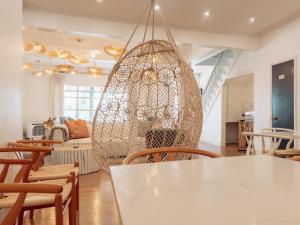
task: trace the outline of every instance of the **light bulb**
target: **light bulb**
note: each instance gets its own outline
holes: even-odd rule
[[[210,15],[210,11],[205,11],[204,13],[204,17],[209,17]]]
[[[23,65],[23,69],[26,70],[32,69],[33,65],[30,63],[24,63]]]
[[[249,18],[249,23],[252,24],[255,22],[255,18],[254,17],[250,17],[252,18]]]

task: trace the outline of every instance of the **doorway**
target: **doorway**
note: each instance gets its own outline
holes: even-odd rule
[[[294,130],[294,60],[290,60],[285,62],[277,64],[272,66],[272,127],[277,128],[285,128]],[[283,140],[279,148],[280,149],[285,149],[288,140]]]
[[[277,128],[283,128],[294,129],[294,60],[292,60],[277,64],[272,66],[272,127]]]
[[[225,82],[223,87],[225,90],[226,96],[224,99],[223,106],[224,116],[223,114],[224,121],[223,125],[224,127],[222,136],[224,145],[231,146],[236,145],[238,150],[246,150],[246,143],[245,139],[242,135],[242,132],[253,132],[253,121],[254,100],[253,96],[254,94],[253,90],[254,86],[254,74],[250,73],[228,79]]]

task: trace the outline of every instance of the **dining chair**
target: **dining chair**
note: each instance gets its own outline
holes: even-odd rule
[[[42,146],[51,148],[51,152],[40,152],[33,160],[33,165],[28,178],[28,182],[34,182],[38,181],[49,180],[62,179],[68,177],[71,172],[75,174],[76,198],[76,207],[79,211],[79,163],[77,162],[69,164],[58,165],[42,166],[44,158],[47,154],[51,154],[54,149],[52,145],[61,143],[60,141],[50,140],[18,140],[15,142],[9,142],[9,146],[15,147],[19,147]],[[23,159],[22,151],[16,151],[15,153],[18,158]]]
[[[283,128],[276,128],[273,127],[269,128],[264,128],[262,129],[262,133],[270,133],[287,136],[290,136],[290,138],[291,139],[287,140],[286,148],[284,150],[286,151],[283,151],[279,150],[275,152],[275,155],[279,157],[291,157],[296,155],[300,155],[300,151],[292,147],[293,144],[295,140],[295,138],[293,138],[293,135],[295,131],[293,129]],[[278,138],[271,138],[271,142],[273,143],[277,143],[278,142]],[[263,142],[265,141],[263,140],[262,140]]]
[[[62,144],[62,142],[60,141],[44,139],[40,140],[34,140],[28,139],[30,140],[18,140],[14,143],[17,143],[27,145],[42,146],[46,147],[44,146],[52,147],[52,149],[55,144]],[[49,153],[47,153],[41,152],[35,162],[34,167],[33,169],[37,169],[42,165],[44,157]]]
[[[272,127],[268,128],[264,128],[263,127],[262,132],[283,132],[290,133],[294,133],[294,130],[285,128],[277,128]]]
[[[68,176],[63,179],[37,181],[32,184],[58,185],[63,187],[63,191],[58,195],[40,194],[39,195],[33,194],[28,194],[25,200],[24,205],[21,210],[19,214],[18,221],[18,225],[22,225],[23,221],[23,216],[25,211],[30,211],[30,218],[33,218],[33,210],[42,208],[55,207],[56,215],[56,225],[63,225],[63,214],[69,207],[69,225],[76,225],[76,205],[77,197],[76,199],[75,173],[71,172]],[[52,149],[48,147],[34,146],[28,146],[26,147],[12,147],[0,148],[0,152],[31,152],[30,163],[28,163],[20,169],[14,179],[14,183],[29,182],[28,178],[35,159],[38,158],[39,153],[49,153]],[[0,183],[4,182],[7,175],[8,169],[10,165],[18,164],[18,162],[29,162],[23,159],[8,159],[0,161],[4,166],[0,175]],[[4,198],[0,198],[0,208],[7,208],[13,205],[17,198],[15,194],[9,194]]]
[[[245,138],[247,142],[247,148],[246,155],[256,154],[256,149],[255,145],[254,138],[261,138],[261,142],[262,152],[264,154],[269,155],[286,158],[295,156],[300,155],[300,150],[291,147],[295,140],[292,130],[281,128],[267,128],[262,130],[263,131],[259,133],[249,132],[243,132],[242,135],[246,137]],[[279,149],[280,144],[283,140],[287,140],[287,144],[285,149]],[[266,139],[270,139],[270,143],[271,145],[269,149],[266,144],[267,143]]]
[[[300,156],[295,156],[290,158],[291,160],[300,162]]]
[[[187,160],[194,159],[200,156],[204,156],[212,158],[216,158],[220,157],[220,155],[215,153],[203,150],[185,147],[167,147],[165,148],[159,148],[147,149],[133,153],[127,156],[123,161],[123,165],[126,165],[134,163],[134,162],[139,163],[152,163],[157,162],[168,161]]]
[[[9,212],[8,212],[0,223],[2,225],[15,225],[17,218],[22,210],[26,197],[27,194],[30,193],[41,194],[39,193],[48,194],[54,194],[58,195],[63,191],[63,187],[59,185],[43,184],[39,184],[17,183],[0,183],[0,193],[7,193],[14,194],[15,196],[15,201],[11,206]],[[1,203],[1,199],[0,197],[0,201]]]

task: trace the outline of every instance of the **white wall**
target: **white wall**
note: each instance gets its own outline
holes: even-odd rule
[[[254,71],[256,61],[255,58],[255,52],[253,51],[242,51],[237,61],[232,69],[230,73],[227,77],[227,79],[236,77],[241,76],[247,74],[252,74]]]
[[[0,146],[6,146],[8,141],[13,141],[22,137],[22,87],[21,83],[22,77],[21,75],[22,63],[22,0],[10,0],[8,1],[0,1],[0,26],[1,30],[0,39],[0,66],[1,70],[0,75],[0,123],[1,127],[0,132]],[[17,169],[15,166],[8,174],[8,181],[11,181]],[[0,153],[0,158],[11,158],[15,155],[7,153]],[[0,216],[0,222],[5,214],[1,209]]]
[[[22,88],[21,84],[22,52],[22,0],[11,0],[9,1],[0,1],[0,25],[1,29],[0,42],[0,66],[1,70],[0,77],[0,103],[1,107],[0,114],[0,122],[1,126],[0,133],[0,145],[3,146],[8,142],[22,137],[22,98],[21,93]]]
[[[212,106],[211,110],[203,124],[201,138],[200,136],[200,141],[202,142],[206,142],[214,145],[221,146],[222,144],[222,133],[225,132],[221,129],[223,129],[222,125],[223,117],[223,108],[222,110],[223,105],[222,104],[223,100],[223,96],[225,96],[224,92],[224,88],[219,94],[213,106]]]
[[[300,53],[300,17],[290,23],[266,35],[261,38],[261,48],[256,52],[255,59],[254,93],[255,105],[255,120],[254,127],[255,131],[258,131],[265,127],[271,127],[271,120],[271,66],[275,64],[295,58],[295,67],[296,86],[297,92],[295,93],[296,99],[296,116],[295,127],[299,132],[300,124],[300,107],[299,100],[300,80],[299,76],[300,62],[298,58]]]
[[[226,122],[236,122],[242,119],[242,114],[246,111],[252,111],[253,109],[253,83],[249,83],[251,84],[243,85],[228,85],[227,88],[227,109]]]
[[[23,112],[23,120],[24,124],[31,122],[39,122],[44,121],[51,116],[50,92],[50,76],[40,77],[35,77],[27,72],[23,72],[24,80],[23,87],[24,85],[23,94],[23,105],[24,103]]]

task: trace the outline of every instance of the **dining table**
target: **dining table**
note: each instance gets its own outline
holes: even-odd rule
[[[155,163],[126,165],[111,167],[111,174],[114,193],[120,218],[123,225],[296,225],[300,225],[300,215],[299,211],[300,199],[300,163],[291,160],[265,155],[242,156],[215,158],[202,157],[198,159]]]

